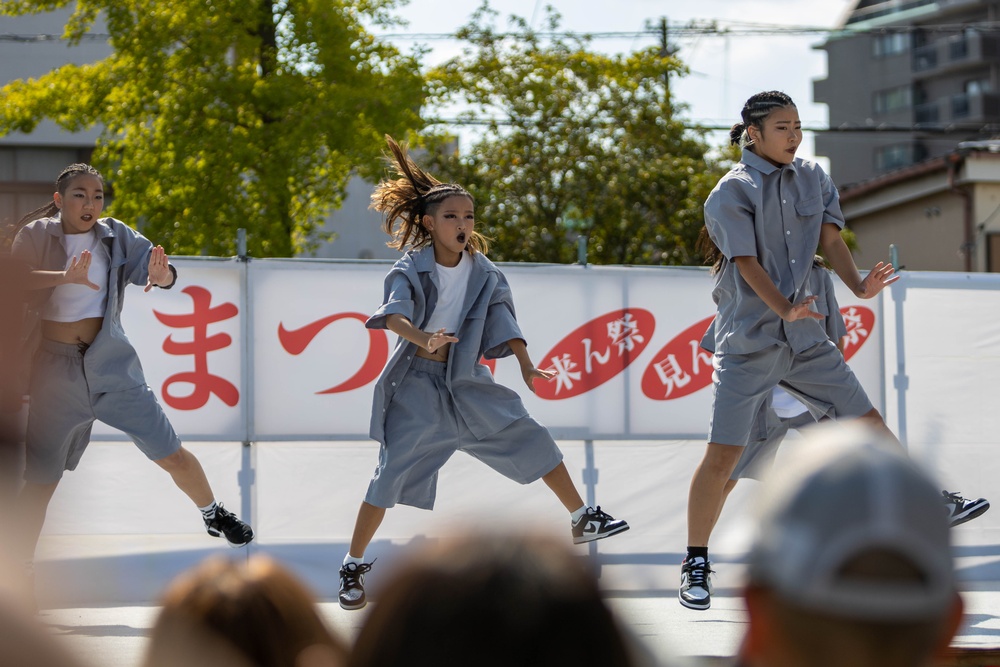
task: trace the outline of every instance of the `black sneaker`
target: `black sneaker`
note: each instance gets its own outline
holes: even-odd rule
[[[711,604],[712,585],[711,578],[711,562],[700,556],[691,559],[687,559],[682,563],[681,574],[681,583],[678,595],[680,603],[686,607],[697,610],[707,610]]]
[[[253,540],[254,533],[251,527],[223,507],[220,502],[216,510],[215,516],[211,519],[205,519],[205,524],[208,534],[214,537],[225,537],[231,547],[243,547]]]
[[[339,605],[346,610],[354,610],[363,608],[367,602],[364,586],[364,575],[371,571],[372,563],[366,563],[358,564],[350,563],[342,566],[339,572],[340,579],[339,598]]]
[[[581,518],[572,525],[573,544],[579,544],[609,537],[628,530],[630,526],[623,520],[617,520],[605,512],[598,506],[596,509],[589,507]]]
[[[982,498],[975,500],[966,499],[955,493],[946,491],[942,491],[943,499],[945,503],[951,526],[955,526],[971,520],[985,513],[989,509],[990,504],[986,499]]]

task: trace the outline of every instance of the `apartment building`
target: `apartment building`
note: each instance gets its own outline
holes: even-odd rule
[[[827,78],[814,81],[814,100],[828,105],[830,132],[818,134],[815,140],[816,153],[830,159],[831,175],[838,186],[854,184],[955,151],[959,142],[985,140],[1000,134],[1000,0],[859,0],[843,17],[835,32],[817,48],[828,52]]]

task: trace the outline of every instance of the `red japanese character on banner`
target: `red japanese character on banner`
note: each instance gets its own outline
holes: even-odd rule
[[[712,377],[712,354],[700,347],[700,341],[715,316],[710,316],[685,329],[665,345],[655,356],[643,374],[641,385],[644,396],[654,400],[669,400],[686,396],[709,385]]]
[[[340,393],[359,388],[375,380],[388,360],[389,348],[388,338],[383,330],[368,330],[369,338],[369,346],[367,355],[360,369],[342,383],[315,393],[320,394]],[[279,323],[278,334],[279,340],[285,351],[293,355],[301,354],[316,336],[327,326],[335,322],[345,319],[356,320],[364,324],[369,317],[360,313],[347,312],[331,315],[296,329],[289,330]]]
[[[551,365],[544,369],[554,373],[553,382],[536,384],[536,395],[543,399],[559,400],[579,395],[597,387],[619,374],[639,356],[651,339],[655,328],[655,319],[651,312],[637,308],[628,308],[607,313],[586,323],[563,338],[544,358]]]
[[[168,355],[194,356],[194,370],[175,374],[166,379],[162,388],[163,401],[171,407],[180,410],[195,410],[205,406],[211,395],[215,393],[227,406],[234,407],[239,401],[239,390],[235,385],[223,378],[208,372],[208,353],[226,348],[232,343],[232,338],[226,333],[208,336],[208,326],[237,316],[239,307],[229,302],[214,306],[211,305],[212,294],[206,289],[194,285],[180,290],[192,299],[194,309],[192,313],[180,315],[161,313],[154,310],[154,314],[161,323],[175,329],[189,328],[193,330],[192,339],[188,342],[177,341],[170,335],[164,342],[162,348]],[[172,395],[169,390],[170,386],[178,382],[192,384],[193,390],[186,396]]]
[[[868,338],[873,330],[875,321],[875,314],[870,308],[854,305],[840,308],[847,330],[843,347],[844,357],[848,361],[860,348]]]

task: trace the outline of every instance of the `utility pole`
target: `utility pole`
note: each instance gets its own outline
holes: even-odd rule
[[[660,20],[659,28],[660,36],[660,57],[664,59],[671,58],[677,53],[678,49],[674,48],[669,42],[669,25],[668,18],[664,16]],[[669,67],[665,66],[665,70],[663,76],[667,100],[670,101]]]

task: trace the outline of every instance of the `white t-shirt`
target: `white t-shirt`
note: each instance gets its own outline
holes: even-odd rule
[[[794,397],[780,387],[775,387],[772,391],[772,407],[778,416],[784,418],[790,418],[802,414],[807,411],[806,406]]]
[[[85,233],[64,235],[67,258],[65,268],[69,268],[74,258],[79,258],[83,250],[91,250],[91,263],[88,273],[89,280],[100,286],[100,290],[94,290],[88,286],[79,284],[58,285],[45,305],[42,317],[47,320],[63,322],[73,322],[87,318],[104,316],[108,294],[109,255],[93,229]]]
[[[439,289],[438,296],[434,310],[424,330],[429,333],[433,333],[443,328],[446,333],[456,333],[461,323],[460,318],[466,295],[473,261],[464,251],[459,262],[454,268],[436,264]]]

